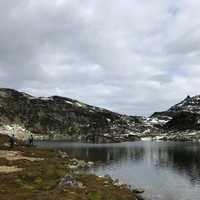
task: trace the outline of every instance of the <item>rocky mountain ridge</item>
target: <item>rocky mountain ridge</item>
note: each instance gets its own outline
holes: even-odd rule
[[[196,130],[200,130],[200,95],[192,97],[188,96],[184,99],[184,100],[168,109],[168,110],[161,112],[157,112],[152,115],[151,118],[156,118],[160,120],[165,119],[166,119],[166,123],[163,124],[162,128],[166,131],[170,130],[171,131],[183,131]]]
[[[143,133],[157,130],[152,125],[146,123],[143,117],[121,115],[108,110],[88,105],[73,99],[58,96],[46,97],[35,97],[25,93],[10,89],[2,88],[0,91],[0,124],[4,125],[15,124],[19,125],[31,132],[37,134],[47,135],[51,138],[63,138],[76,141],[78,140],[82,141],[103,142],[112,142],[127,141],[139,139],[136,133]]]
[[[27,132],[38,135],[38,138],[61,139],[66,139],[71,141],[98,142],[117,142],[137,140],[144,136],[168,133],[174,133],[178,131],[187,132],[196,131],[200,130],[200,96],[191,97],[187,96],[184,100],[165,111],[155,113],[149,117],[129,116],[116,113],[109,110],[100,108],[86,104],[76,100],[60,96],[42,97],[35,97],[28,94],[11,89],[3,88],[0,91],[0,132],[10,133],[10,130],[15,129],[22,132],[23,137],[26,136]]]

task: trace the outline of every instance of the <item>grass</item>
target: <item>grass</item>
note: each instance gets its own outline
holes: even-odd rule
[[[12,166],[16,166],[23,169],[23,171],[8,174],[4,173],[0,173],[0,199],[3,200],[73,200],[136,200],[136,194],[130,189],[126,185],[116,186],[111,178],[107,177],[99,177],[94,175],[83,173],[81,173],[78,171],[71,170],[67,167],[70,161],[67,159],[63,159],[58,151],[52,150],[39,149],[33,147],[23,146],[19,141],[17,145],[13,147],[12,151],[20,151],[25,156],[41,158],[45,158],[46,159],[32,162],[27,160],[23,160],[9,161],[4,158],[0,158],[0,165]],[[58,187],[60,181],[67,173],[74,177],[75,180],[82,183],[84,187],[80,187],[76,186],[72,187]],[[9,147],[4,146],[4,143],[8,141],[8,137],[0,135],[0,150],[10,150]]]

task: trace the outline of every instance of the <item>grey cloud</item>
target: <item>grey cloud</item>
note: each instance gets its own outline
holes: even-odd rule
[[[57,0],[53,1],[43,0],[38,1],[32,0],[9,0],[0,2],[0,87],[11,87],[28,92],[38,96],[47,96],[55,94],[76,98],[90,104],[104,107],[118,112],[130,114],[150,115],[152,112],[166,109],[173,104],[187,95],[199,93],[198,86],[200,72],[198,68],[200,61],[199,30],[199,15],[200,3],[196,0],[180,0],[175,2],[170,0],[121,0],[117,1],[93,0]]]

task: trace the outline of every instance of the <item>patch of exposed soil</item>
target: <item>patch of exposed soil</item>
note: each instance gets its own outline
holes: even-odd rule
[[[10,173],[18,172],[24,170],[21,168],[16,167],[18,166],[0,166],[0,173],[7,173],[5,174]]]
[[[28,160],[33,162],[34,161],[40,161],[45,159],[42,158],[36,158],[24,156],[22,154],[20,151],[14,151],[0,150],[0,158],[4,158],[10,161],[17,160]]]

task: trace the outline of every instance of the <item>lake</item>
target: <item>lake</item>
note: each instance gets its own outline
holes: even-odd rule
[[[71,157],[89,161],[94,161],[95,165],[90,171],[98,175],[110,175],[111,177],[119,179],[119,181],[130,185],[133,187],[145,188],[145,192],[143,196],[148,199],[157,200],[200,200],[200,143],[178,142],[143,141],[135,142],[131,142],[115,144],[91,144],[69,143],[60,141],[48,142],[49,141],[42,142],[37,142],[37,146],[48,148],[55,148],[60,149],[68,153]]]

